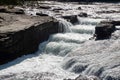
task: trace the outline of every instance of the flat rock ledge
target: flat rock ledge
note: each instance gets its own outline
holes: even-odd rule
[[[33,16],[23,15],[19,15],[4,13],[0,13],[0,64],[2,64],[12,60],[22,55],[29,54],[29,53],[33,53],[38,50],[38,47],[40,43],[48,39],[49,35],[59,32],[59,30],[58,21],[50,17],[46,16]]]

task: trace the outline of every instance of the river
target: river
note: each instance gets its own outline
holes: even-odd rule
[[[13,61],[6,64],[0,66],[0,80],[61,80],[70,78],[74,79],[76,77],[80,74],[87,75],[89,76],[94,75],[100,78],[100,79],[107,80],[113,80],[112,78],[110,79],[109,76],[111,76],[115,78],[115,80],[119,80],[120,78],[120,67],[120,63],[119,58],[120,60],[120,53],[119,55],[120,49],[119,41],[120,43],[119,36],[120,32],[118,31],[114,33],[119,37],[116,39],[113,38],[109,40],[96,41],[94,40],[89,40],[93,35],[95,30],[95,26],[101,21],[106,20],[113,20],[120,19],[120,3],[100,3],[86,4],[70,3],[50,2],[44,2],[41,4],[47,5],[51,7],[51,9],[33,9],[27,8],[26,10],[26,14],[28,15],[32,15],[36,16],[36,12],[42,12],[59,20],[59,25],[61,28],[64,27],[64,32],[51,35],[48,40],[44,42],[39,45],[39,49],[36,53],[27,55],[25,55]],[[88,17],[81,17],[77,16],[78,21],[74,24],[71,23],[61,17],[62,16],[71,15],[75,15],[80,13],[82,12],[87,13]],[[63,9],[62,10],[58,12],[53,11],[53,9],[57,9],[59,8]],[[82,8],[79,11],[78,7]]]

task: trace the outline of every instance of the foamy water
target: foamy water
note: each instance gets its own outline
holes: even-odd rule
[[[44,42],[39,45],[39,49],[35,54],[25,55],[13,61],[6,64],[0,66],[0,80],[51,80],[62,80],[66,78],[71,78],[73,79],[80,74],[86,75],[91,76],[89,75],[94,75],[104,80],[111,80],[115,78],[115,80],[119,80],[120,75],[118,74],[120,71],[120,66],[119,68],[120,63],[119,58],[120,60],[120,56],[119,52],[120,48],[119,41],[120,43],[119,36],[120,32],[118,31],[114,33],[116,35],[111,38],[113,39],[100,41],[89,40],[93,35],[94,34],[95,26],[101,21],[107,19],[111,19],[111,17],[115,19],[116,17],[113,16],[118,16],[120,17],[118,14],[110,17],[107,17],[108,13],[103,16],[102,16],[96,13],[98,10],[98,8],[101,12],[104,8],[105,10],[107,9],[103,7],[107,7],[112,4],[108,4],[102,3],[101,4],[97,3],[93,5],[79,5],[77,3],[75,7],[72,6],[76,4],[67,3],[56,3],[58,2],[52,3],[44,3],[51,5],[49,6],[53,6],[50,10],[44,11],[51,16],[54,16],[59,22],[59,24],[60,30],[64,30],[64,33],[58,33],[50,36],[48,40],[49,41]],[[75,14],[85,11],[90,15],[88,18],[78,17],[78,21],[80,21],[75,25],[74,25],[59,17],[53,12],[49,12],[53,9],[57,7],[64,8],[63,13],[63,14],[67,14],[67,13],[71,14],[76,10]],[[41,10],[35,9],[32,10],[26,9],[26,14],[36,16],[36,12],[38,12]],[[77,10],[78,7],[82,7],[82,11]],[[112,7],[114,6],[110,6],[109,9],[117,9]],[[112,5],[116,6],[116,3]],[[101,17],[99,18],[95,19],[97,18],[95,17]],[[115,73],[113,75],[112,71],[113,72]],[[102,4],[103,6],[99,6]],[[113,78],[109,78],[112,76]]]

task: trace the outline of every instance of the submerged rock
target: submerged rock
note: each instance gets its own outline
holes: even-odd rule
[[[22,55],[23,55],[37,51],[39,43],[40,43],[48,39],[49,35],[55,33],[59,32],[59,30],[57,29],[59,29],[57,20],[56,20],[52,18],[47,16],[45,16],[41,17],[43,16],[38,17],[40,16],[32,17],[34,16],[21,15],[17,15],[4,13],[0,13],[0,17],[4,18],[3,19],[3,20],[0,24],[1,25],[0,28],[0,64],[2,64],[9,61],[14,59]]]

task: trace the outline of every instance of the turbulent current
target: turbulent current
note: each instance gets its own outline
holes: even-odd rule
[[[112,10],[116,11],[119,10],[120,12],[120,9],[118,8],[120,4],[102,3],[97,3],[88,5],[82,4],[83,5],[72,3],[74,4],[68,3],[60,3],[56,2],[55,4],[47,2],[45,3],[50,5],[48,6],[52,6],[51,10],[52,9],[59,7],[60,8],[64,8],[64,10],[58,13],[65,14],[76,14],[80,12],[87,12],[89,16],[90,17],[78,17],[78,22],[74,25],[66,20],[62,18],[58,17],[61,16],[56,14],[59,14],[51,11],[53,10],[46,11],[42,10],[51,16],[55,16],[55,18],[59,20],[59,23],[60,31],[63,27],[64,31],[65,32],[51,35],[48,40],[40,44],[38,50],[35,54],[25,55],[13,61],[6,64],[0,66],[0,80],[61,80],[70,78],[72,79],[76,78],[79,74],[90,76],[96,76],[100,78],[102,80],[120,80],[120,31],[117,31],[113,33],[115,35],[110,38],[112,39],[99,41],[89,40],[93,35],[94,34],[95,26],[101,21],[107,19],[116,19],[120,18],[119,13],[115,13],[111,14],[111,13],[107,14],[101,11]],[[34,9],[33,12],[28,11],[25,13],[32,14],[33,14],[38,10]],[[78,6],[82,8],[82,10],[77,10]],[[25,9],[28,10],[30,9]]]

